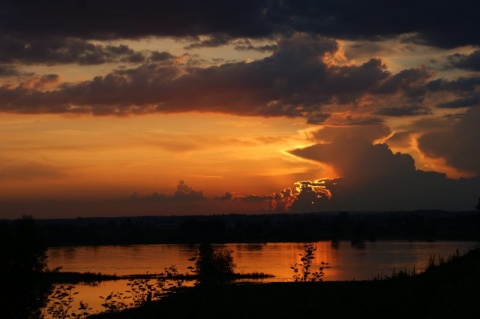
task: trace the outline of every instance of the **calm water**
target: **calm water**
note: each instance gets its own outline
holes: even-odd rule
[[[417,272],[422,270],[431,256],[447,258],[458,251],[462,253],[468,251],[477,242],[418,242],[390,241],[368,242],[361,246],[352,246],[350,242],[333,243],[328,241],[316,242],[314,269],[319,267],[321,262],[328,262],[331,268],[325,270],[324,281],[365,280],[381,275],[390,275],[393,270],[416,269]],[[156,245],[106,246],[92,247],[61,247],[48,249],[48,263],[50,268],[61,266],[63,271],[86,272],[97,272],[120,275],[161,273],[168,266],[175,265],[180,273],[188,273],[187,267],[194,264],[187,259],[194,257],[198,246],[175,244],[158,244]],[[261,280],[261,282],[279,281],[283,282],[292,281],[293,271],[289,268],[292,264],[300,262],[300,255],[304,247],[302,243],[273,243],[251,244],[234,244],[214,245],[215,248],[231,250],[236,266],[235,271],[239,273],[261,272],[274,275],[275,277]],[[113,291],[125,291],[127,288],[125,279],[116,281],[105,282],[95,286],[80,285],[76,287],[78,300],[86,302],[97,311],[101,310],[99,296],[106,296]]]

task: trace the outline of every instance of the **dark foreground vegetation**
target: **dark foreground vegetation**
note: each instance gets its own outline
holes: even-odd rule
[[[191,217],[180,218],[168,227],[177,242],[203,242],[196,256],[191,259],[194,264],[191,275],[179,274],[173,266],[158,277],[155,284],[151,284],[151,278],[130,277],[132,297],[128,302],[121,292],[103,296],[106,313],[93,315],[88,305],[81,304],[78,310],[71,309],[73,283],[119,279],[113,275],[65,273],[48,268],[46,254],[48,239],[46,231],[52,227],[66,227],[64,222],[42,221],[39,226],[29,215],[10,222],[0,222],[0,278],[5,295],[0,300],[0,319],[41,319],[74,318],[78,319],[157,318],[288,318],[292,317],[311,318],[321,317],[340,318],[366,317],[375,318],[480,318],[480,309],[477,305],[480,295],[480,247],[475,247],[465,254],[427,260],[425,270],[419,273],[396,272],[391,275],[366,281],[322,282],[323,270],[327,271],[328,263],[323,263],[319,270],[310,269],[315,250],[309,242],[326,238],[322,236],[359,241],[393,238],[397,239],[424,240],[450,239],[478,241],[479,227],[478,213],[415,212],[398,214],[353,215],[344,213],[320,215],[312,214],[289,216],[249,216]],[[234,262],[229,251],[216,251],[210,243],[235,238],[232,234],[255,241],[291,240],[305,243],[305,252],[300,264],[291,266],[294,283],[235,284]],[[135,223],[150,218],[139,218],[139,220],[106,219],[76,220],[78,224],[71,229],[86,227],[91,222],[106,225],[108,235],[122,222],[134,228]],[[196,280],[195,287],[184,287],[184,280]],[[284,229],[285,235],[277,237],[272,235]],[[223,225],[217,233],[212,225]],[[74,236],[75,240],[90,238],[94,237]],[[126,236],[125,240],[130,243],[134,237]],[[159,224],[149,223],[156,230]],[[53,305],[46,312],[46,305]],[[108,237],[105,243],[113,243]],[[251,274],[258,277],[265,274]]]
[[[330,282],[297,282],[285,283],[202,285],[180,291],[155,302],[148,303],[139,308],[126,310],[118,313],[105,313],[88,317],[97,319],[162,318],[293,318],[439,318],[480,318],[480,308],[478,304],[480,296],[480,249],[476,248],[463,255],[456,255],[444,260],[441,259],[426,261],[427,267],[425,271],[416,275],[399,272],[391,276],[368,281]]]
[[[48,246],[85,245],[130,244],[183,243],[194,244],[204,242],[232,243],[247,242],[301,242],[327,240],[373,241],[378,240],[407,240],[416,241],[455,240],[475,241],[480,240],[480,211],[450,212],[433,210],[423,211],[376,212],[328,212],[301,214],[225,215],[195,216],[161,216],[106,218],[89,218],[42,220],[37,221],[38,229]]]

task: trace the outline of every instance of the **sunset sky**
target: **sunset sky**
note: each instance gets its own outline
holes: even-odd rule
[[[38,218],[75,218],[81,216],[113,216],[324,211],[407,210],[421,209],[474,210],[480,194],[480,3],[472,1],[382,1],[218,0],[198,1],[94,0],[60,1],[4,1],[0,9],[0,220],[28,214]]]

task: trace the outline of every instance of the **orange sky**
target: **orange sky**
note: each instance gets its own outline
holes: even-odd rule
[[[480,194],[480,129],[479,39],[464,37],[463,20],[451,25],[451,34],[437,34],[430,26],[436,23],[408,15],[409,10],[395,10],[395,14],[406,14],[408,19],[384,19],[379,29],[366,27],[378,20],[367,19],[372,12],[364,12],[365,20],[358,13],[364,7],[339,8],[313,2],[308,10],[295,2],[247,3],[237,9],[234,3],[183,7],[171,3],[169,18],[160,23],[157,18],[165,13],[163,5],[149,4],[149,8],[127,1],[119,9],[87,1],[82,8],[61,7],[42,10],[48,23],[37,24],[38,15],[26,7],[8,4],[0,31],[0,217],[12,218],[24,213],[42,218],[104,215],[177,214],[290,211],[293,206],[302,211],[337,210],[473,209]],[[324,193],[315,189],[305,204],[301,204],[295,182],[327,179],[325,186],[333,197],[327,200]],[[121,18],[128,11],[130,21],[143,22],[127,29]],[[352,12],[364,28],[352,28]],[[453,12],[439,10],[437,16],[445,18]],[[17,28],[21,25],[38,25],[34,28]],[[93,12],[100,20],[88,20]],[[154,11],[156,24],[149,22]],[[319,21],[330,21],[335,28]],[[409,28],[400,21],[411,21]],[[305,21],[303,27],[294,21]],[[279,9],[286,5],[291,11]]]

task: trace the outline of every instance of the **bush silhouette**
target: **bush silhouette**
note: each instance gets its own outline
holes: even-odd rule
[[[316,248],[313,243],[304,243],[304,254],[300,254],[301,258],[301,264],[296,263],[290,266],[294,273],[293,277],[295,282],[322,281],[324,274],[324,269],[329,268],[328,263],[321,262],[321,266],[318,271],[312,271],[311,269],[315,255]]]
[[[191,267],[197,276],[199,283],[203,284],[216,283],[221,283],[230,280],[234,275],[234,269],[236,265],[233,262],[233,258],[230,251],[226,250],[215,250],[211,244],[201,244],[198,249],[198,255],[190,260],[195,261],[195,267]]]

